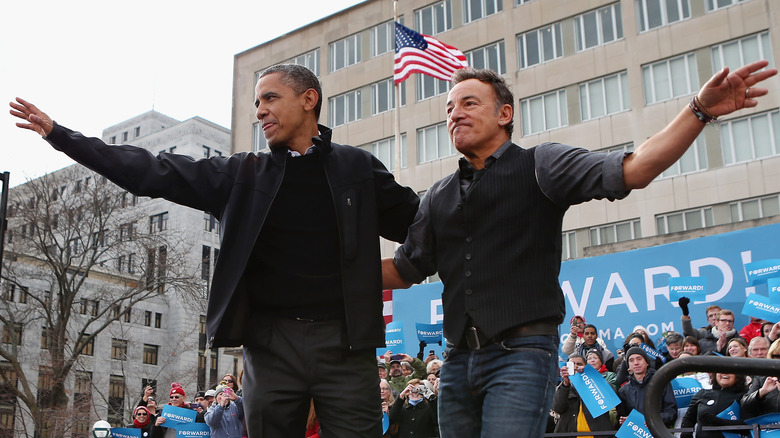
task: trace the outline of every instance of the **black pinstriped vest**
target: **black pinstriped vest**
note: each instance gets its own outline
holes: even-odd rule
[[[558,281],[561,256],[561,235],[562,219],[566,209],[554,205],[541,191],[535,178],[534,149],[522,149],[513,144],[469,188],[461,197],[458,178],[452,178],[432,194],[431,217],[436,241],[438,270],[444,284],[443,301],[445,317],[444,332],[450,342],[459,342],[469,319],[489,337],[518,325],[545,318],[558,318],[561,322],[565,312],[564,301]]]

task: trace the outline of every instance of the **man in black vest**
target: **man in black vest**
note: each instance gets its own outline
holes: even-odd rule
[[[638,147],[634,154],[621,152],[598,153],[549,142],[527,150],[511,143],[515,100],[502,77],[488,70],[463,69],[455,72],[446,107],[449,137],[462,155],[457,172],[435,183],[424,197],[405,243],[396,251],[394,259],[383,260],[383,280],[386,288],[407,287],[438,271],[443,283],[444,331],[450,350],[441,371],[439,416],[442,437],[535,437],[543,435],[553,394],[557,370],[558,327],[566,310],[558,279],[561,256],[562,217],[569,206],[593,199],[619,199],[628,195],[631,189],[644,187],[682,155],[710,120],[736,110],[757,105],[756,97],[766,94],[768,89],[749,87],[777,73],[776,69],[761,70],[769,64],[762,60],[729,73],[727,68],[714,75],[670,125]]]
[[[46,114],[21,98],[11,104],[11,114],[25,120],[16,126],[38,132],[54,147],[136,195],[158,197],[211,213],[221,222],[221,251],[214,271],[207,312],[207,332],[209,347],[244,346],[243,398],[250,437],[303,437],[312,398],[324,435],[343,437],[381,436],[381,404],[375,350],[384,345],[379,236],[403,242],[420,200],[412,190],[397,184],[381,162],[363,149],[331,143],[331,130],[318,124],[323,95],[318,78],[304,66],[278,65],[263,71],[257,84],[255,106],[271,153],[244,153],[198,160],[164,152],[156,157],[143,149],[127,145],[108,146],[97,138],[89,138],[54,123]],[[343,373],[344,364],[349,364],[351,373]]]

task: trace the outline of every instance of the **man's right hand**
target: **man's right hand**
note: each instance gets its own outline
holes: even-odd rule
[[[9,102],[11,109],[10,114],[21,119],[25,120],[26,123],[17,122],[16,126],[24,129],[28,129],[36,132],[44,138],[50,134],[53,128],[53,121],[47,114],[41,111],[34,105],[18,97],[15,102]]]
[[[678,300],[678,304],[682,311],[683,316],[688,316],[689,314],[688,304],[690,303],[690,299],[687,297],[682,297]]]

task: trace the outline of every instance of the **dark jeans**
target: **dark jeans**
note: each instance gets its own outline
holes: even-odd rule
[[[349,351],[344,323],[339,321],[309,322],[278,318],[258,321],[249,346],[244,346],[243,398],[247,430],[250,438],[304,437],[311,398],[314,398],[315,409],[322,431],[322,437],[382,437],[381,403],[375,351]]]
[[[557,377],[557,359],[558,337],[553,335],[543,335],[512,338],[474,351],[459,349],[450,349],[440,372],[439,405],[439,423],[442,438],[493,438],[542,437],[546,427]]]

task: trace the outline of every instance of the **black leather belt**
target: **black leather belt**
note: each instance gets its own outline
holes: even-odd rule
[[[548,319],[542,320],[534,321],[507,329],[492,338],[488,338],[479,328],[473,326],[467,327],[463,337],[457,345],[458,349],[478,350],[492,344],[498,344],[505,340],[518,337],[541,335],[557,335],[558,325],[557,320]]]

